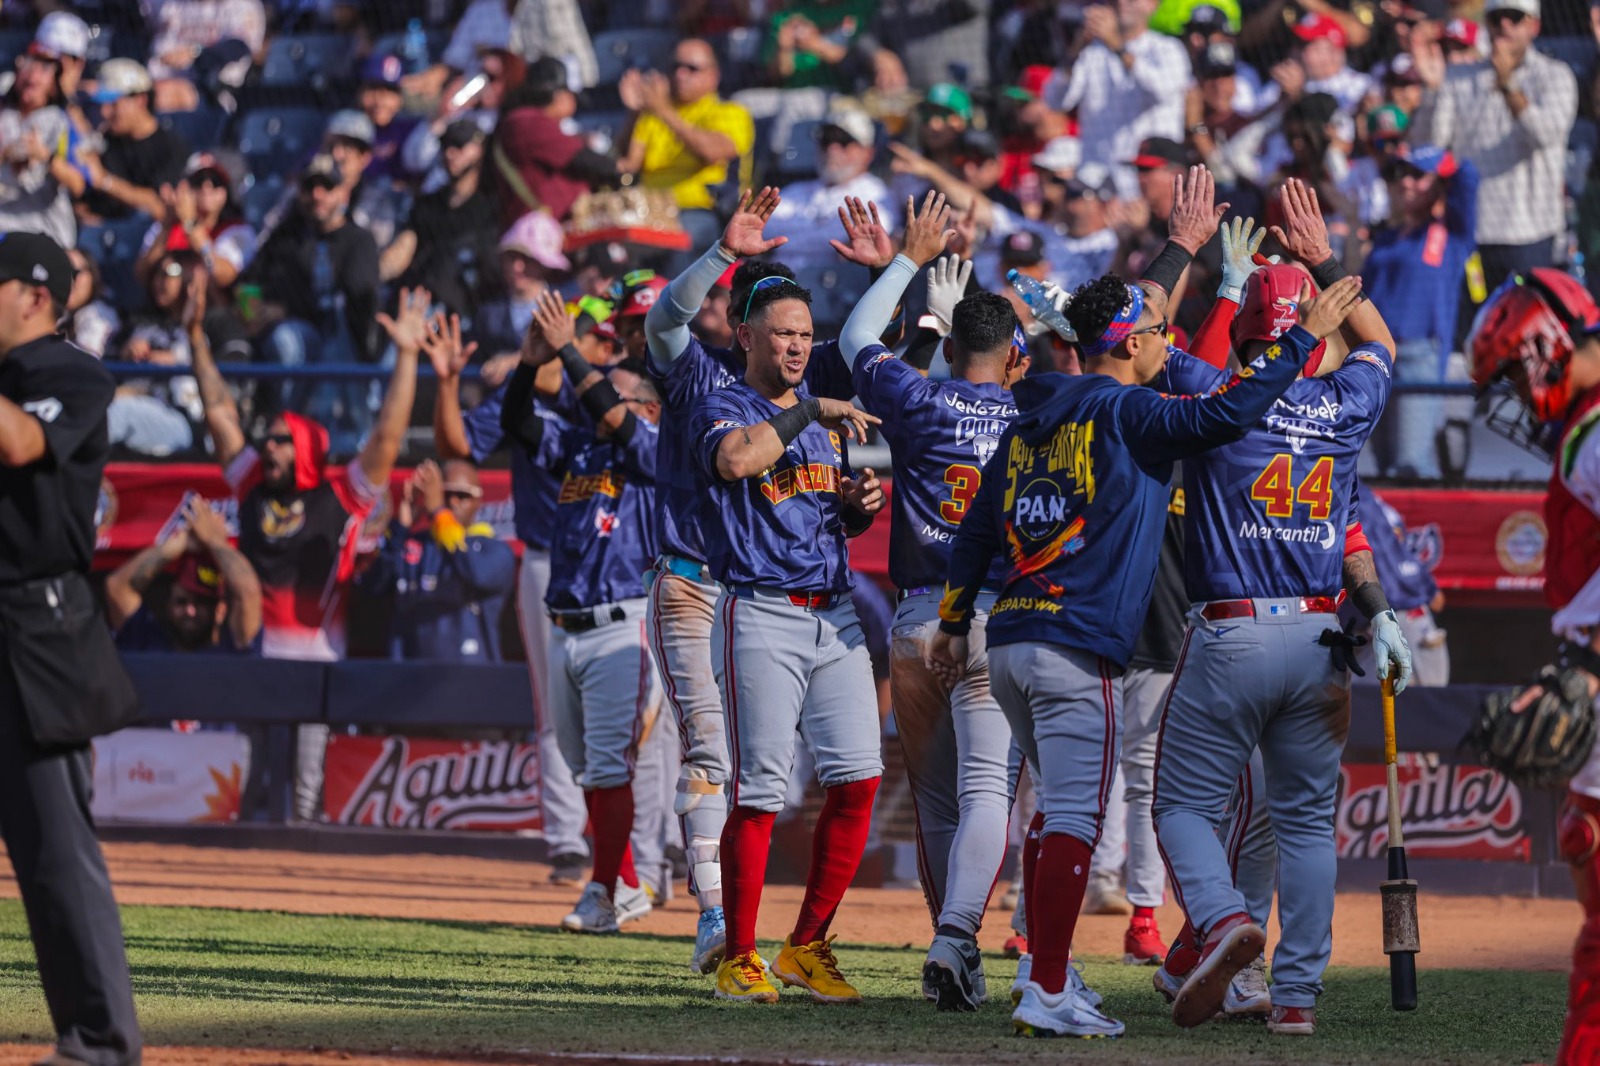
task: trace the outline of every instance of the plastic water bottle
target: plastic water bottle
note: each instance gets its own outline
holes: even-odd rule
[[[406,72],[410,74],[420,73],[429,66],[429,55],[428,40],[421,19],[413,18],[409,20],[400,50]]]
[[[1032,313],[1035,319],[1048,327],[1070,343],[1077,343],[1076,333],[1064,315],[1056,309],[1053,302],[1047,294],[1045,284],[1030,276],[1022,274],[1017,270],[1013,269],[1007,272],[1007,280]]]

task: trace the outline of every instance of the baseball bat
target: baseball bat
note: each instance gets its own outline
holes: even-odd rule
[[[1398,1011],[1415,1010],[1418,1004],[1415,957],[1420,948],[1417,909],[1417,882],[1409,878],[1401,818],[1401,809],[1398,779],[1394,692],[1392,679],[1384,679],[1382,689],[1387,787],[1388,841],[1388,879],[1380,884],[1383,924],[1384,952],[1389,956],[1391,976],[1391,1006]]]

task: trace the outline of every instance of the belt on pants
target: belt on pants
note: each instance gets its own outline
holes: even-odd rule
[[[548,610],[553,625],[569,633],[584,632],[626,620],[627,612],[622,606],[613,604],[602,604],[591,608],[567,610]]]
[[[708,585],[713,584],[707,565],[697,560],[669,553],[662,553],[657,560],[657,569],[689,581]]]
[[[896,602],[903,602],[908,599],[932,593],[942,596],[945,590],[945,586],[935,585],[924,585],[901,590],[898,592]],[[997,596],[1000,590],[989,586],[980,586],[978,595],[992,594]]]
[[[1424,618],[1428,614],[1428,609],[1425,605],[1413,608],[1402,612],[1407,618],[1415,620]]]
[[[813,610],[829,608],[842,599],[842,593],[801,590],[789,590],[770,586],[750,584],[729,585],[729,590],[735,594],[747,596],[758,593],[785,598],[793,605]]]
[[[1214,621],[1250,617],[1255,617],[1257,613],[1254,599],[1241,599],[1237,600],[1213,601],[1205,604],[1201,610],[1201,616],[1208,621]],[[1336,613],[1340,601],[1340,597],[1305,597],[1298,600],[1299,614],[1331,614]]]

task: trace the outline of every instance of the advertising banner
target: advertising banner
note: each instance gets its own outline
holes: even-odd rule
[[[1442,765],[1420,756],[1401,755],[1398,768],[1403,830],[1408,857],[1528,862],[1532,853],[1523,797],[1517,786],[1501,775],[1484,767]],[[1334,832],[1340,859],[1380,859],[1386,857],[1388,842],[1386,769],[1382,764],[1343,764]]]
[[[249,738],[237,733],[217,732],[182,733],[167,729],[128,729],[93,740],[93,816],[98,821],[134,821],[176,823],[225,823],[238,821],[243,783],[248,779],[251,753]]]
[[[334,735],[330,737],[325,759],[324,802],[326,816],[335,824],[410,829],[541,830],[538,746],[527,743],[417,739],[400,736],[376,737]]]

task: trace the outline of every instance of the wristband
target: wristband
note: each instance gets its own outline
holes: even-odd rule
[[[854,537],[867,530],[873,524],[874,516],[846,503],[843,509],[843,523],[847,536]]]
[[[1369,620],[1390,609],[1386,596],[1380,584],[1375,581],[1367,581],[1357,586],[1351,595],[1351,601],[1364,617]]]
[[[1148,266],[1140,279],[1160,287],[1168,296],[1174,290],[1183,272],[1195,257],[1186,249],[1169,239],[1158,256]]]
[[[559,350],[558,357],[562,365],[564,372],[574,387],[578,385],[591,373],[598,369],[586,361],[573,344],[566,344]]]
[[[1580,669],[1600,679],[1600,655],[1590,648],[1580,643],[1571,641],[1563,641],[1558,648],[1558,663],[1563,667]]]
[[[782,444],[786,447],[809,425],[817,419],[820,413],[820,399],[812,398],[800,402],[774,416],[768,420]]]
[[[1347,276],[1348,272],[1341,261],[1336,256],[1330,255],[1327,260],[1310,268],[1309,272],[1320,291],[1324,291],[1332,285]]]

